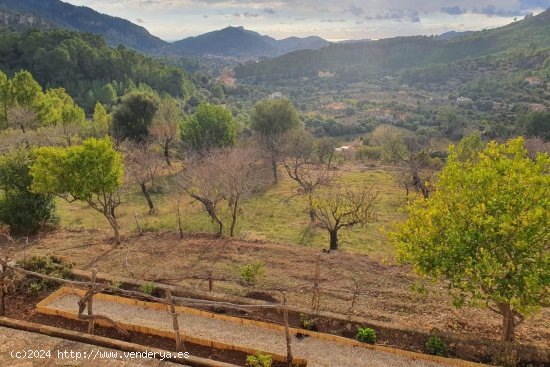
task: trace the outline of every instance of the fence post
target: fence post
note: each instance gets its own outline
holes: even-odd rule
[[[208,276],[209,288],[209,292],[212,292],[213,290],[213,284],[214,286],[213,279],[213,272],[212,270],[208,270]]]
[[[176,312],[170,289],[166,289],[166,296],[172,317],[173,321],[173,328],[175,333],[176,345],[176,352],[182,352],[184,351],[184,347],[182,342],[180,333],[178,320],[177,316],[178,316]]]
[[[319,310],[320,302],[320,292],[319,288],[320,278],[320,264],[321,254],[317,254],[316,257],[315,267],[314,280],[312,294],[311,308],[313,313],[317,314]]]
[[[87,312],[90,317],[88,325],[88,333],[93,335],[95,331],[95,321],[93,317],[93,298],[95,291],[95,285],[97,272],[96,268],[92,269],[91,278],[92,285],[90,287],[90,292],[89,297],[87,301]]]
[[[289,329],[288,309],[287,304],[286,291],[283,291],[283,313],[284,317],[285,333],[286,338],[287,354],[287,367],[292,367],[292,363],[293,359],[291,345],[291,337]]]
[[[0,316],[5,316],[6,309],[5,306],[5,279],[7,270],[6,266],[5,268],[6,263],[5,259],[0,259]]]

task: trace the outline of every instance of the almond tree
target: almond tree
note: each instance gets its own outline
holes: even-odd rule
[[[160,167],[161,159],[160,155],[152,149],[151,145],[145,141],[143,142],[128,142],[122,146],[125,154],[125,161],[126,173],[134,182],[140,186],[141,191],[147,202],[149,209],[149,214],[153,214],[155,211],[155,207],[150,194],[150,190],[158,173]]]
[[[178,135],[178,128],[184,118],[182,109],[178,105],[176,101],[168,95],[163,98],[155,115],[151,126],[149,130],[149,134],[153,141],[160,145],[162,149],[166,163],[171,167],[170,149]]]
[[[334,187],[329,187],[314,192],[312,199],[313,214],[315,218],[315,225],[320,228],[327,230],[330,238],[330,250],[337,250],[339,245],[338,240],[338,233],[341,228],[350,228],[356,226],[364,226],[375,221],[375,204],[377,200],[377,194],[370,188],[363,188],[359,190],[354,190],[350,188]]]

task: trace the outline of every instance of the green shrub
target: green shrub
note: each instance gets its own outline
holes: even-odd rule
[[[355,156],[357,160],[366,160],[364,159],[380,160],[382,157],[383,152],[381,147],[372,147],[363,145],[358,147],[356,151]]]
[[[375,343],[377,339],[375,330],[371,328],[362,327],[358,329],[358,332],[356,336],[356,339],[364,343],[373,344]]]
[[[30,168],[34,161],[34,155],[27,150],[21,149],[0,157],[0,188],[4,194],[0,198],[0,222],[9,226],[11,234],[28,235],[36,233],[40,227],[48,223],[57,223],[58,219],[55,213],[55,205],[54,198],[51,196],[36,194],[30,191],[32,180],[29,172]]]
[[[67,279],[71,279],[73,265],[67,258],[55,256],[31,256],[31,257],[18,261],[16,265],[21,268],[30,271],[58,278]],[[55,288],[60,284],[52,281],[39,279],[32,276],[20,283],[25,292],[31,295],[36,296],[43,292],[46,292]]]
[[[303,329],[310,330],[314,330],[316,329],[316,325],[315,321],[311,320],[308,315],[304,314],[300,314],[300,325]]]
[[[260,352],[256,352],[256,354],[247,356],[246,363],[247,366],[254,367],[271,367],[272,363],[272,357],[271,355],[263,354]]]
[[[447,346],[445,342],[439,337],[434,335],[435,336],[430,336],[426,344],[426,349],[429,354],[439,356],[445,357],[448,355]]]
[[[265,267],[263,262],[259,261],[254,263],[244,265],[240,269],[240,276],[247,286],[251,287],[255,287],[261,279],[265,278]]]
[[[122,286],[122,282],[120,281],[114,280],[110,282],[110,285],[115,288],[121,288]]]
[[[157,287],[152,283],[146,283],[140,286],[140,290],[141,292],[149,295],[153,295],[157,290]]]

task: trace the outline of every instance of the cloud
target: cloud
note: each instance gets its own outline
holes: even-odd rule
[[[350,8],[349,6],[349,11],[354,15],[358,17],[359,17],[363,16],[365,12],[364,11],[363,9],[359,7],[354,4],[351,4]]]
[[[136,18],[136,22],[142,24],[147,22],[142,18]]]
[[[268,14],[273,15],[277,13],[275,9],[271,8],[264,8],[263,11]]]
[[[389,11],[382,13],[377,14],[374,16],[366,16],[365,19],[368,20],[392,20],[400,22],[405,21],[413,23],[417,23],[421,21],[420,20],[419,14],[417,10],[409,9],[390,9]]]
[[[233,17],[240,18],[257,18],[261,15],[258,14],[246,12],[242,13],[235,12],[237,13],[233,13]]]
[[[514,9],[501,9],[497,8],[493,5],[489,5],[479,10],[479,12],[476,8],[475,11],[488,16],[513,17],[523,15],[525,14],[525,12],[520,10]]]
[[[323,23],[342,23],[347,21],[344,19],[324,19],[320,21]]]
[[[467,13],[467,10],[465,9],[460,8],[457,4],[456,6],[448,7],[443,7],[441,8],[441,12],[451,15],[459,15]]]

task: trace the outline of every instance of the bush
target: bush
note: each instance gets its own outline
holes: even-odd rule
[[[271,355],[263,354],[260,352],[256,352],[256,354],[247,356],[246,363],[247,366],[254,367],[271,367],[272,363],[272,357]]]
[[[363,145],[359,147],[358,148],[355,155],[356,159],[361,160],[367,159],[380,160],[382,157],[383,152],[381,147],[375,147],[365,146]]]
[[[251,287],[255,287],[260,280],[265,277],[265,267],[263,262],[259,261],[254,263],[244,265],[240,270],[240,275],[243,280],[247,286]]]
[[[36,233],[41,226],[47,223],[54,223],[58,220],[55,214],[55,203],[53,197],[32,193],[30,189],[32,182],[32,178],[29,172],[34,160],[34,154],[25,149],[21,149],[0,157],[0,189],[5,193],[0,199],[0,222],[9,226],[11,234],[17,234],[28,235]]]
[[[146,283],[140,286],[140,290],[141,292],[152,296],[157,290],[157,287],[152,283]]]
[[[54,256],[33,256],[17,262],[17,266],[25,270],[64,279],[71,279],[73,265],[67,258]],[[52,281],[39,279],[31,276],[27,280],[22,282],[21,285],[26,293],[35,296],[37,296],[43,292],[49,291],[57,287],[58,283]]]
[[[371,328],[361,327],[358,331],[356,338],[359,341],[364,343],[373,344],[375,343],[377,339],[375,330]]]
[[[436,336],[430,336],[426,344],[426,349],[429,354],[439,356],[445,357],[448,355],[447,346],[446,344],[440,337]]]
[[[308,315],[304,314],[300,314],[300,326],[304,329],[308,330],[312,330],[312,331],[316,330],[316,325],[315,321],[311,320]]]

